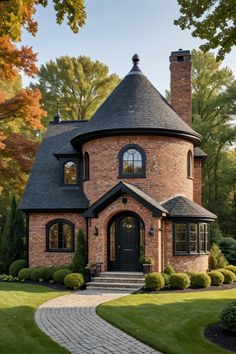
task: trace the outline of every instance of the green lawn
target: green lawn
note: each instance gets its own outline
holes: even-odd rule
[[[64,295],[67,292],[62,292],[38,285],[33,285],[13,283],[0,283],[0,354],[63,354],[69,353],[66,349],[62,348],[39,330],[34,320],[34,314],[39,305],[46,301],[58,296]]]
[[[227,303],[236,299],[236,289],[230,290],[206,291],[201,292],[148,294],[130,295],[101,305],[96,309],[99,315],[112,324],[154,348],[168,354],[214,354],[233,353],[226,350],[219,348],[205,339],[203,335],[204,328],[209,324],[218,321],[218,316],[221,310]]]

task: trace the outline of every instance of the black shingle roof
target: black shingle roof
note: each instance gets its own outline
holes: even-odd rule
[[[202,148],[196,147],[194,149],[194,157],[201,158],[206,158],[207,156],[207,154],[201,149]]]
[[[23,210],[39,210],[43,209],[48,210],[75,210],[88,208],[88,201],[80,187],[59,187],[59,163],[53,154],[60,151],[63,145],[67,145],[77,129],[85,123],[78,121],[74,121],[72,122],[63,122],[59,124],[55,124],[51,123],[37,153],[36,159],[30,175],[26,189],[19,205],[19,208]]]
[[[217,218],[217,216],[201,206],[202,205],[196,204],[196,203],[181,195],[178,195],[160,204],[169,212],[169,217],[176,218],[188,218],[205,219],[209,219],[213,220]]]
[[[182,120],[159,92],[155,88],[141,71],[138,66],[134,66],[130,72],[120,83],[95,113],[90,121],[84,127],[84,129],[77,132],[72,140],[72,144],[75,146],[81,142],[88,140],[95,136],[116,134],[120,133],[127,134],[138,132],[144,134],[152,134],[171,135],[184,136],[188,139],[193,141],[198,145],[201,140],[201,135],[196,132]]]

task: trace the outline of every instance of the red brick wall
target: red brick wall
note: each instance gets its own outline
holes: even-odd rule
[[[192,125],[192,116],[191,93],[191,61],[182,62],[174,61],[170,63],[171,79],[171,104],[174,109],[181,118],[190,126]]]
[[[206,254],[195,255],[183,256],[173,256],[173,246],[172,225],[172,221],[164,221],[164,240],[163,238],[164,246],[164,266],[165,266],[169,263],[174,267],[175,271],[180,272],[191,271],[206,272],[208,269],[208,255]]]
[[[105,209],[99,214],[98,218],[91,219],[91,224],[89,227],[89,234],[88,238],[89,242],[89,246],[88,257],[89,261],[103,262],[102,268],[105,272],[107,269],[107,232],[108,224],[112,217],[116,214],[123,211],[131,211],[137,213],[143,221],[145,226],[145,255],[148,256],[153,257],[155,264],[155,269],[157,272],[160,268],[161,260],[159,256],[161,244],[159,241],[158,224],[158,218],[152,216],[152,213],[144,207],[131,197],[124,195],[127,199],[127,204],[122,204],[122,197],[119,198]],[[94,235],[94,229],[96,225],[97,226],[99,233],[98,237]],[[149,236],[149,231],[152,226],[154,229],[154,236]]]
[[[55,266],[65,264],[70,264],[72,260],[73,253],[53,252],[46,252],[46,224],[50,221],[60,218],[68,220],[75,224],[75,239],[76,241],[76,236],[80,227],[84,231],[84,235],[86,231],[86,225],[85,220],[80,214],[76,213],[30,213],[29,216],[29,267],[40,266]]]
[[[202,160],[198,158],[195,158],[194,161],[194,175],[193,194],[193,201],[201,205],[202,203]]]
[[[118,160],[118,154],[121,148],[127,144],[138,144],[143,148],[147,156],[146,165],[146,178],[133,178],[121,179],[124,181],[135,184],[141,188],[155,199],[160,202],[177,194],[183,194],[187,197],[192,200],[193,196],[193,180],[187,178],[187,154],[189,150],[194,148],[192,143],[179,138],[159,136],[118,136],[114,137],[108,137],[90,141],[83,145],[83,151],[89,153],[90,157],[90,180],[84,182],[84,190],[91,204],[122,180],[117,178],[119,173]]]

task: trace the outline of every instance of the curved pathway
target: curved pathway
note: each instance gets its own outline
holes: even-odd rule
[[[62,296],[51,300],[41,305],[36,312],[35,317],[36,322],[42,331],[48,335],[54,340],[74,354],[104,354],[108,353],[121,354],[154,354],[160,353],[128,335],[124,332],[114,327],[101,318],[96,313],[96,308],[99,304],[127,295],[123,293],[105,292],[94,290],[86,290],[79,292],[75,292],[69,295]]]

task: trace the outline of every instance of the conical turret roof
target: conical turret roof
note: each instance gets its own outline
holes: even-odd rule
[[[136,54],[133,58],[134,66],[95,113],[89,122],[85,125],[83,130],[78,131],[78,134],[70,141],[74,147],[79,143],[101,136],[140,134],[153,134],[175,136],[183,137],[194,142],[198,146],[201,140],[201,136],[183,121],[165,99],[141,71],[138,65],[139,58]]]

